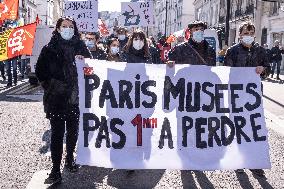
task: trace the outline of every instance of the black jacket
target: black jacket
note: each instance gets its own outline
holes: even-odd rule
[[[205,61],[206,63],[205,65],[212,66],[216,66],[216,53],[214,49],[210,46],[206,40],[199,44],[195,42],[191,39],[189,39],[189,41],[177,45],[172,49],[169,52],[168,57],[170,61],[175,61],[176,64],[185,64],[200,65],[204,65],[204,64],[202,60],[197,54],[194,50],[196,50],[199,54]]]
[[[146,57],[143,49],[138,51],[136,50],[132,47],[129,50],[129,52],[123,52],[121,55],[121,59],[123,62],[132,63],[152,63],[151,57]]]
[[[275,46],[273,48],[272,46],[271,53],[272,57],[272,61],[278,61],[276,62],[281,61],[282,61],[282,55],[280,54],[284,54],[284,50],[280,50],[280,48]]]
[[[268,57],[264,48],[260,46],[257,46],[253,44],[251,48],[247,48],[240,43],[233,46],[228,49],[226,54],[225,57],[224,65],[226,66],[237,67],[255,67],[259,66],[270,67]]]
[[[105,51],[97,47],[96,46],[96,51],[90,51],[92,55],[93,59],[104,60],[108,59],[107,58],[107,55]]]
[[[272,57],[271,50],[269,49],[265,49],[268,60],[269,63],[273,62],[272,61]]]
[[[79,39],[80,38],[75,36],[70,40],[66,41],[59,35],[61,34],[55,33],[52,37],[48,45],[44,46],[41,52],[37,61],[36,68],[35,72],[38,79],[41,83],[44,90],[44,95],[43,99],[44,109],[47,114],[54,113],[58,114],[63,113],[75,106],[77,107],[79,102],[78,95],[78,87],[77,72],[75,64],[75,55],[82,55],[87,58],[91,58],[91,55],[84,42]]]
[[[120,52],[122,52],[129,39],[127,36],[124,40],[119,40],[120,50]]]
[[[163,62],[161,61],[160,54],[160,50],[156,47],[152,45],[149,46],[149,52],[150,50],[151,57],[153,64],[162,64]]]

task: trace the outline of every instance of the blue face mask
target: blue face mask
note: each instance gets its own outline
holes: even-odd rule
[[[90,40],[86,40],[85,43],[88,48],[94,48],[95,46],[95,45],[94,41]]]
[[[74,29],[72,28],[62,28],[60,32],[62,38],[66,40],[70,40],[74,35]]]
[[[200,31],[197,31],[193,32],[193,34],[192,39],[198,43],[201,43],[204,39],[204,31],[198,30]]]
[[[114,55],[118,54],[119,52],[119,47],[111,47],[111,54]]]

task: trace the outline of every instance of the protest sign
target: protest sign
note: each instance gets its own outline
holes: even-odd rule
[[[208,29],[204,30],[204,37],[205,39],[209,44],[216,52],[216,56],[217,56],[219,51],[220,51],[219,44],[218,36],[216,30],[212,29]]]
[[[109,168],[128,169],[166,169],[199,170],[233,169],[242,168],[270,168],[267,133],[262,104],[261,82],[259,77],[255,72],[255,68],[239,68],[177,65],[173,68],[169,68],[165,65],[139,64],[132,64],[102,61],[86,59],[85,63],[77,62],[77,68],[79,81],[80,125],[77,162],[83,165],[89,165]]]
[[[32,53],[33,46],[34,42],[34,38],[36,30],[36,26],[37,24],[36,22],[31,24],[25,25],[20,27],[7,30],[4,32],[0,34],[0,61],[5,60],[21,55],[31,55]]]
[[[121,10],[122,14],[120,18],[120,24],[126,27],[138,27],[143,26],[141,27],[153,26],[153,2],[151,1],[149,2],[122,2],[121,5]]]
[[[65,16],[69,16],[75,19],[79,31],[86,32],[96,32],[98,29],[98,1],[96,0],[88,0],[84,1],[80,0],[81,1],[72,0],[74,1],[65,0],[65,5],[64,14]]]

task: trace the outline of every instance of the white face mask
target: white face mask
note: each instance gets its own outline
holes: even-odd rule
[[[144,42],[140,40],[133,40],[133,48],[137,50],[141,50],[144,46]]]
[[[118,35],[119,40],[125,40],[126,36],[124,35]]]
[[[111,47],[110,51],[111,49],[111,54],[114,55],[118,54],[119,52],[119,47]]]
[[[251,45],[254,41],[254,37],[250,36],[246,36],[246,35],[242,37],[242,42],[246,44],[247,45]]]
[[[72,28],[61,28],[61,29],[60,33],[62,38],[66,40],[70,40],[74,35],[74,29]]]
[[[198,43],[201,43],[204,39],[204,31],[199,30],[194,32],[193,31],[193,35],[192,39]]]

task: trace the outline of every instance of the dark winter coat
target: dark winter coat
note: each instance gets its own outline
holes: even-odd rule
[[[273,62],[272,61],[272,57],[271,50],[269,49],[265,49],[268,60],[269,63]]]
[[[92,55],[93,59],[104,60],[108,59],[107,58],[107,55],[105,51],[97,47],[96,46],[96,51],[90,51]]]
[[[149,46],[149,52],[150,50],[151,57],[153,64],[162,64],[163,62],[161,60],[160,54],[160,50],[156,47],[152,45]]]
[[[225,56],[225,60],[224,64],[225,66],[236,67],[258,67],[256,66],[270,67],[268,59],[266,52],[264,48],[260,46],[257,46],[253,44],[251,48],[246,47],[241,44],[243,43],[239,43],[229,48]]]
[[[119,40],[120,50],[120,51],[124,51],[123,50],[129,39],[127,36],[124,40]]]
[[[59,35],[61,34],[55,33],[52,37],[48,45],[44,46],[39,56],[36,66],[35,72],[38,79],[41,83],[44,90],[43,105],[44,103],[44,110],[47,114],[48,119],[50,114],[64,114],[74,107],[78,107],[79,102],[78,93],[79,95],[78,87],[77,72],[75,64],[75,55],[81,55],[87,58],[91,58],[91,55],[84,42],[79,39],[79,37],[75,36],[70,40],[66,41]]]
[[[176,64],[183,64],[200,65],[204,65],[204,62],[202,60],[193,49],[194,48],[205,61],[206,63],[205,65],[212,66],[216,66],[216,53],[214,49],[210,46],[206,40],[199,44],[195,42],[191,39],[189,39],[189,41],[177,45],[172,49],[169,52],[168,57],[170,61],[175,61]]]
[[[273,48],[272,46],[271,52],[272,58],[272,62],[277,62],[282,61],[282,55],[280,54],[284,54],[284,50],[280,50],[280,48],[276,46],[274,46]]]
[[[132,63],[152,63],[151,57],[146,57],[143,49],[141,50],[137,50],[132,47],[129,50],[129,52],[123,52],[121,55],[121,59],[123,62]]]

